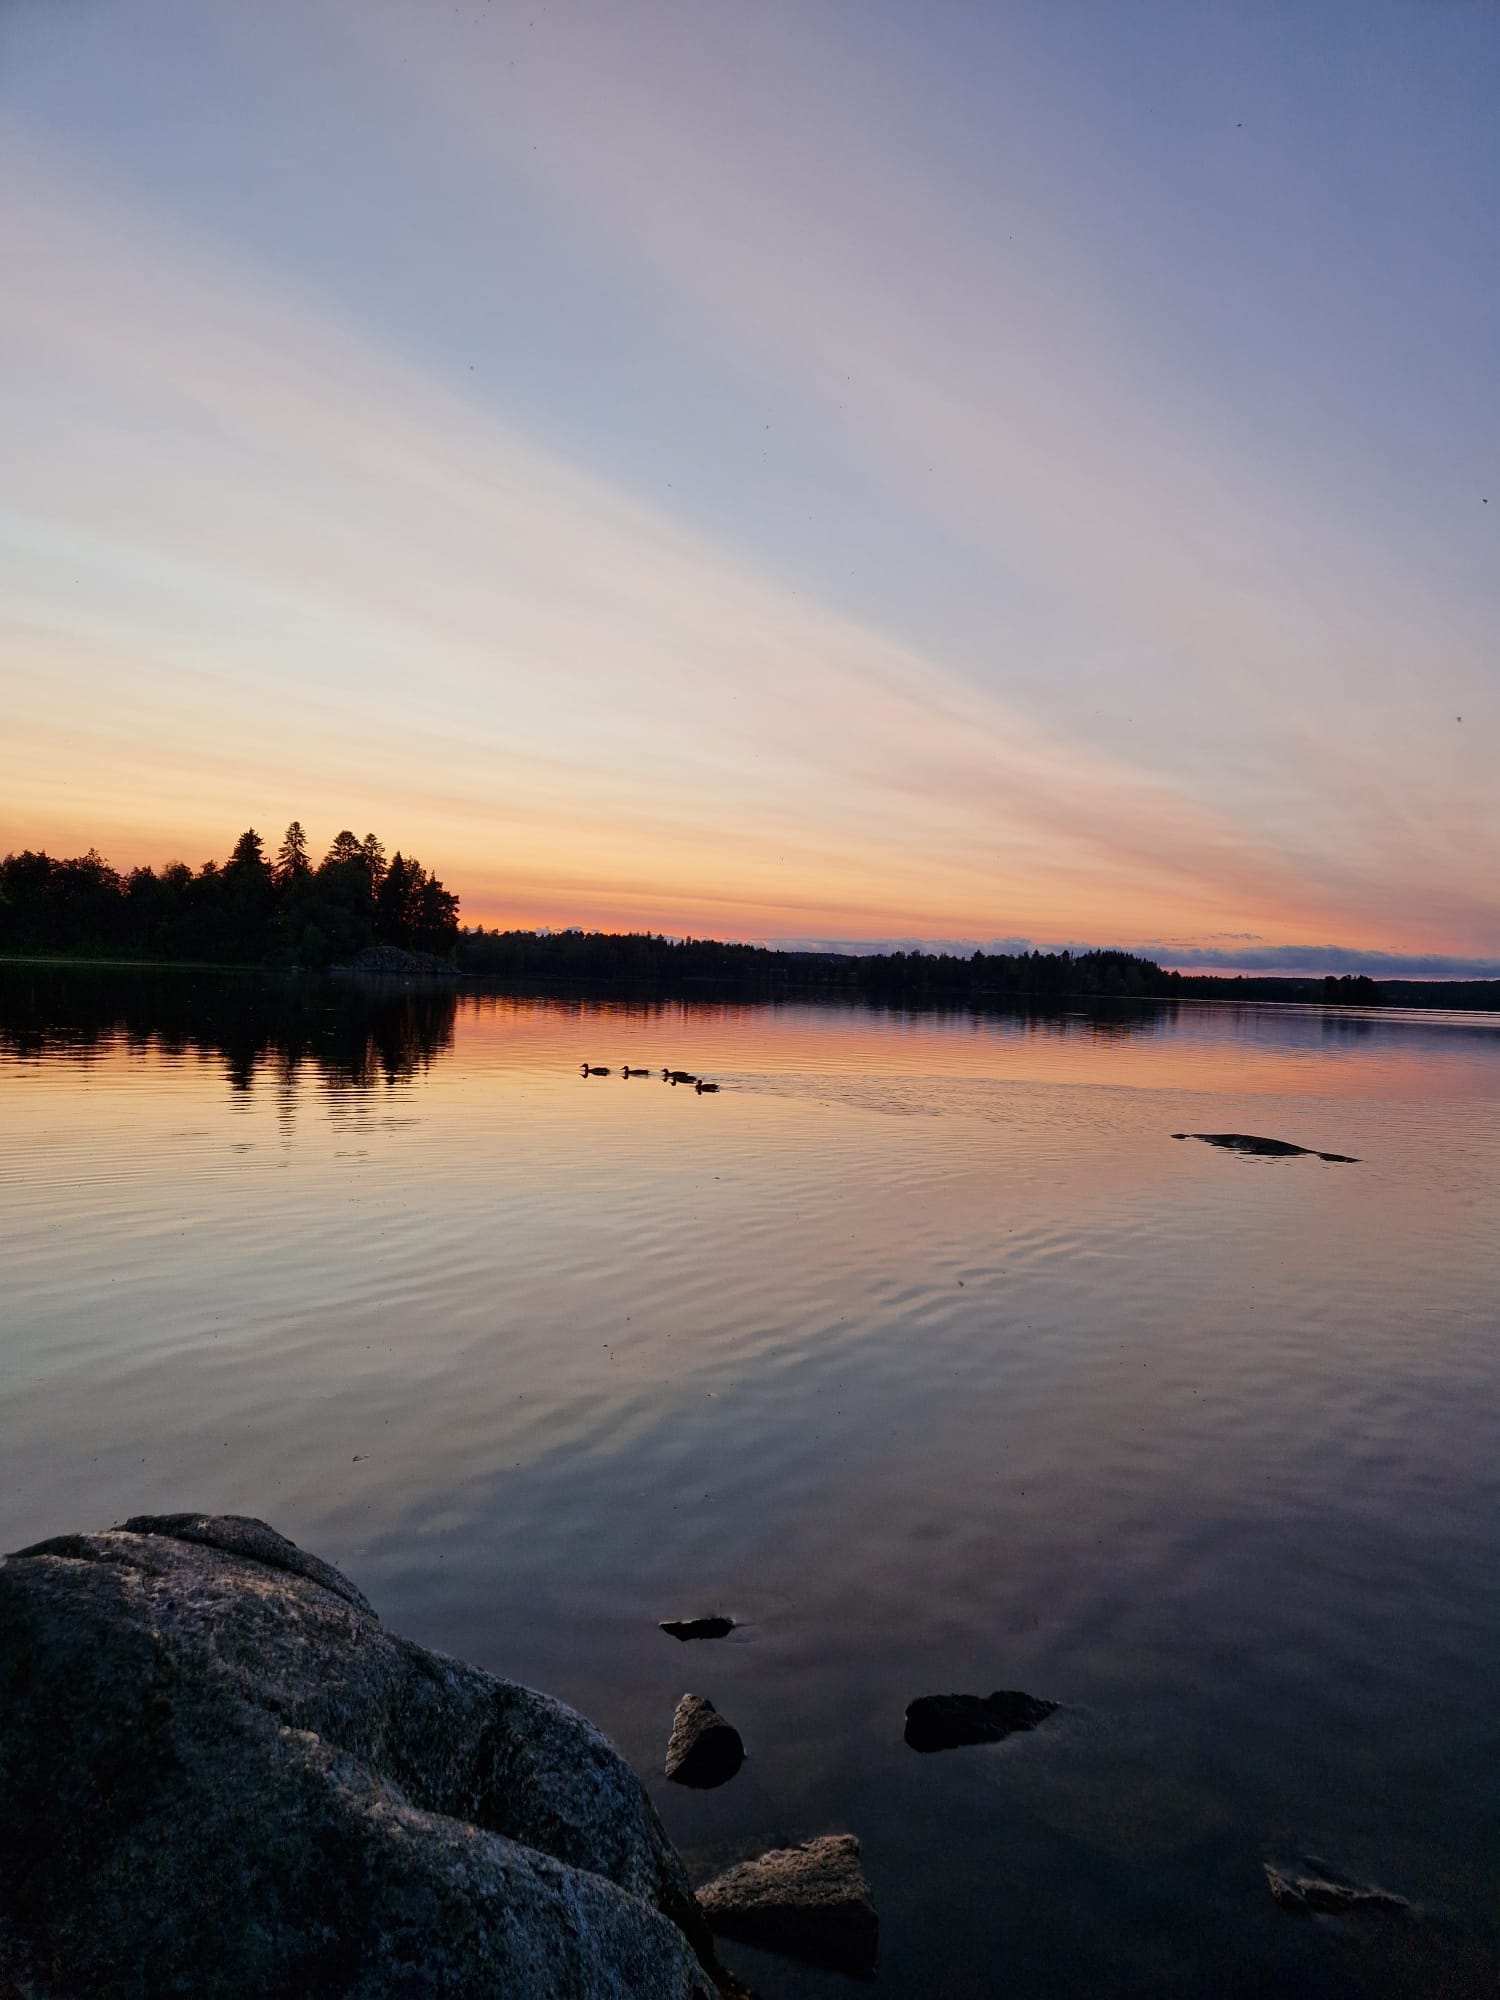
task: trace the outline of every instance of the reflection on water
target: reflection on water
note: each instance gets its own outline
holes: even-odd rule
[[[1495,1393],[1500,1021],[1198,1006],[1039,1017],[544,999],[9,969],[0,979],[0,1421],[4,1546],[145,1510],[253,1511],[351,1570],[395,1628],[559,1692],[601,1719],[643,1773],[691,1865],[845,1826],[859,1832],[883,1917],[879,1985],[892,1994],[1487,1992],[1493,1984],[1499,1418]],[[919,1758],[902,1740],[914,1696],[1019,1687],[1063,1704],[1043,1729],[992,1746]],[[654,1777],[684,1687],[708,1694],[745,1735],[748,1763],[721,1791],[686,1794]],[[1299,1873],[1307,1856],[1415,1898],[1411,1922],[1288,1917],[1265,1891],[1265,1862]],[[1178,1131],[1257,1134],[1359,1160],[1357,1167],[1173,1144]],[[833,1978],[742,1953],[736,1962],[767,1997],[829,1991]],[[683,1648],[657,1620],[719,1609],[738,1620],[728,1639]],[[664,1064],[720,1081],[711,1097],[661,1083]]]
[[[187,1056],[221,1061],[230,1088],[247,1092],[259,1077],[273,1076],[291,1094],[305,1065],[327,1083],[358,1089],[406,1081],[453,1044],[455,1007],[454,989],[445,983],[382,984],[184,973],[169,976],[41,965],[0,968],[0,1052],[14,1058],[91,1060],[112,1049],[178,1062]]]

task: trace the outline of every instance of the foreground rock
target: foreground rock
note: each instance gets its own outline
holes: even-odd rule
[[[256,1520],[177,1516],[131,1520],[122,1530],[60,1537],[0,1561],[0,1991],[61,1996],[307,1994],[374,1997],[493,1993],[547,2000],[712,2000],[712,1940],[681,1865],[638,1781],[600,1731],[560,1703],[387,1634],[354,1585]]]
[[[721,1936],[847,1972],[864,1973],[873,1968],[878,1942],[878,1921],[861,1865],[858,1839],[844,1833],[811,1840],[795,1848],[769,1851],[758,1859],[736,1865],[700,1888],[699,1902],[713,1930]]]
[[[1363,1911],[1405,1912],[1411,1908],[1406,1898],[1374,1887],[1350,1885],[1314,1876],[1287,1877],[1267,1864],[1265,1871],[1271,1894],[1280,1906],[1294,1910],[1336,1914],[1357,1913]]]
[[[693,1618],[661,1621],[659,1629],[679,1640],[684,1641],[725,1637],[735,1629],[735,1620],[718,1614]]]
[[[1292,1143],[1253,1135],[1233,1133],[1180,1133],[1171,1134],[1177,1140],[1194,1139],[1213,1146],[1249,1156],[1270,1157],[1313,1157],[1328,1163],[1359,1163],[1355,1157],[1329,1152],[1322,1152]]]
[[[967,1745],[997,1742],[1014,1733],[1032,1729],[1057,1710],[1058,1703],[1016,1691],[996,1691],[985,1697],[957,1694],[918,1698],[908,1705],[905,1715],[905,1742],[916,1751],[929,1752]]]
[[[705,1697],[688,1692],[678,1703],[666,1752],[665,1773],[668,1778],[687,1786],[707,1789],[725,1783],[737,1773],[744,1760],[744,1746],[738,1731],[721,1716],[712,1702]]]

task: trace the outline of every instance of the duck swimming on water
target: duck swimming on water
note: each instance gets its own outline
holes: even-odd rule
[[[608,1076],[611,1072],[608,1067],[591,1066],[585,1062],[582,1066],[582,1074],[586,1076]]]
[[[626,1078],[647,1076],[651,1073],[648,1068],[640,1067],[633,1068],[627,1065],[622,1067],[621,1074]]]
[[[695,1091],[700,1094],[706,1092],[710,1093],[717,1092],[720,1087],[717,1083],[706,1081],[700,1078],[695,1083]]]
[[[698,1080],[694,1074],[677,1070],[663,1069],[663,1079],[675,1085],[679,1083],[686,1084],[695,1084]]]

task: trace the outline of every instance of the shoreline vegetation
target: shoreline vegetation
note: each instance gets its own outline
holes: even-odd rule
[[[450,961],[457,941],[459,900],[414,857],[388,853],[377,835],[339,831],[321,862],[314,862],[301,822],[290,823],[273,860],[253,827],[239,836],[226,862],[206,861],[196,871],[181,861],[119,873],[92,847],[86,855],[61,860],[31,849],[0,859],[0,954],[242,967],[323,970],[382,946]]]
[[[1057,1006],[1076,1001],[1224,1000],[1363,1007],[1500,1010],[1500,980],[1373,980],[1366,975],[1266,976],[1182,973],[1127,951],[844,954],[645,933],[461,928],[459,899],[413,857],[387,851],[376,835],[340,831],[322,860],[314,864],[301,824],[292,822],[273,860],[254,828],[241,835],[227,861],[118,872],[97,852],[61,860],[31,849],[0,859],[0,961],[147,969],[247,970],[484,978],[528,987],[599,987],[630,994],[667,995],[714,989],[754,998],[819,998],[968,1006]]]

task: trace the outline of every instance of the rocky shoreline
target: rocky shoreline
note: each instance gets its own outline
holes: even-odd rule
[[[853,1835],[832,1836],[736,1866],[696,1893],[641,1783],[600,1730],[560,1702],[389,1634],[355,1584],[257,1519],[186,1514],[135,1518],[110,1531],[60,1536],[0,1560],[0,1990],[38,2000],[156,1993],[405,1996],[490,1992],[550,2000],[706,2000],[744,1992],[715,1956],[714,1931],[856,1971],[872,1965],[878,1926]],[[738,1735],[701,1696],[683,1697],[667,1767],[682,1783],[723,1783],[744,1756]]]
[[[355,1585],[257,1520],[187,1515],[132,1519],[123,1528],[45,1541],[0,1563],[0,1990],[42,1996],[164,1993],[413,1996],[480,1991],[576,2000],[706,2000],[736,1989],[716,1961],[709,1924],[641,1783],[598,1729],[559,1702],[388,1634]]]
[[[135,1518],[116,1529],[57,1537],[0,1560],[0,1992],[34,2000],[151,1994],[405,1996],[492,1992],[552,2000],[703,2000],[745,1992],[717,1958],[715,1935],[857,1974],[874,1970],[879,1926],[854,1835],[836,1832],[739,1862],[695,1889],[639,1779],[597,1727],[559,1701],[389,1634],[354,1583],[255,1518],[183,1514]],[[920,1752],[993,1744],[1047,1722],[1058,1703],[1003,1690],[921,1697],[907,1706],[906,1743]],[[739,1733],[706,1696],[685,1693],[674,1716],[664,1775],[690,1787],[728,1783],[746,1755]],[[1339,1878],[1325,1863],[1304,1875],[1266,1864],[1266,1884],[1283,1909],[1333,1916],[1408,1912],[1405,1898]],[[735,1621],[720,1615],[663,1622],[673,1637],[723,1637]]]

